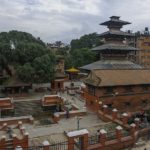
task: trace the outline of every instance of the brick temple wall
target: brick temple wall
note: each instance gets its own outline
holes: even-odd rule
[[[119,86],[112,89],[113,92],[111,93],[106,93],[106,88],[96,88],[94,94],[89,93],[88,89],[84,90],[84,94],[82,94],[86,102],[87,107],[93,110],[97,110],[99,109],[98,104],[99,101],[102,101],[104,105],[105,104],[106,104],[116,108],[121,111],[136,111],[142,108],[143,107],[148,106],[146,107],[150,106],[150,91],[149,93],[150,87],[147,87],[146,91],[142,86],[137,86],[129,87],[129,91],[127,93],[127,87]],[[131,92],[130,90],[131,88]]]

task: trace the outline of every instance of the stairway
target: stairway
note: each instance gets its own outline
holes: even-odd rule
[[[14,103],[15,107],[15,116],[21,116],[28,115],[32,115],[36,113],[42,112],[41,103],[41,101],[21,101],[19,102],[20,101]]]
[[[13,141],[14,140],[10,139],[6,141],[6,150],[13,150],[14,149],[13,146]]]

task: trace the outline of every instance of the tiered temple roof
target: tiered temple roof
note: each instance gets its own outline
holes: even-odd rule
[[[118,60],[104,60],[106,61],[99,60],[101,61],[97,61],[90,64],[86,65],[82,67],[80,67],[80,69],[90,71],[96,69],[139,69],[143,68],[141,66],[130,61],[124,60],[126,61]]]
[[[124,25],[130,24],[129,22],[123,21],[118,18],[121,18],[117,16],[114,16],[110,17],[110,20],[100,24],[100,25],[104,25],[108,27],[109,31],[105,32],[101,34],[99,34],[99,37],[104,38],[105,38],[105,44],[94,48],[91,50],[95,51],[110,50],[121,50],[132,51],[136,51],[137,49],[133,47],[131,47],[124,43],[125,38],[134,37],[134,34],[127,32],[122,31],[120,30],[123,26]]]
[[[104,38],[104,44],[91,49],[93,52],[97,53],[98,58],[99,56],[99,61],[83,66],[80,68],[83,70],[89,71],[95,69],[138,69],[143,68],[139,65],[134,63],[136,59],[136,51],[139,50],[134,47],[129,46],[126,41],[126,39],[135,37],[133,33],[121,31],[121,28],[125,25],[130,24],[130,22],[120,20],[120,17],[116,16],[112,16],[109,21],[104,22],[100,24],[108,27],[109,31],[103,33],[99,35],[100,38]]]
[[[112,26],[118,27],[122,27],[123,25],[132,24],[129,22],[118,19],[121,17],[117,16],[111,16],[109,21],[106,21],[100,24],[100,25],[104,25],[109,27],[109,26],[113,27]]]
[[[118,50],[129,51],[133,51],[138,50],[136,48],[123,44],[109,43],[105,43],[107,44],[104,44],[100,46],[96,47],[91,50],[96,51],[110,50]]]
[[[111,36],[115,36],[118,35],[116,36],[130,37],[134,36],[134,34],[132,33],[126,32],[119,30],[113,30],[115,31],[111,30],[109,31],[107,31],[103,33],[99,34],[99,37],[105,37],[103,38]]]

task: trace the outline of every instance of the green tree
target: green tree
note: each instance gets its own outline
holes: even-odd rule
[[[71,50],[73,50],[83,48],[91,48],[102,44],[102,40],[101,42],[100,40],[97,33],[92,33],[90,34],[81,36],[80,39],[73,39],[70,44],[71,46]]]
[[[17,77],[23,81],[28,82],[42,82],[50,81],[50,79],[54,76],[52,71],[54,67],[55,63],[54,58],[55,58],[48,50],[45,44],[40,38],[36,38],[34,37],[30,34],[25,32],[15,31],[11,31],[9,32],[1,32],[0,35],[0,68],[5,69],[11,76],[11,71],[9,67],[10,66],[11,66],[16,69]],[[51,75],[50,76],[50,77],[47,76]],[[13,44],[13,49],[12,47]]]
[[[17,69],[17,74],[20,79],[25,82],[30,82],[31,84],[35,73],[34,69],[31,65],[30,63],[27,63],[22,66],[18,66]]]
[[[35,70],[34,82],[39,83],[43,83],[50,82],[54,77],[54,71],[55,65],[54,67],[55,61],[55,57],[52,55],[43,55],[43,56],[36,58],[35,59],[33,62],[33,66]]]
[[[86,48],[82,48],[80,49],[76,49],[72,51],[71,52],[68,56],[65,57],[65,62],[66,60],[65,64],[66,68],[69,68],[73,66],[76,67],[80,67],[84,65],[88,64],[96,60],[94,59],[96,58],[94,53],[92,53],[90,49]]]

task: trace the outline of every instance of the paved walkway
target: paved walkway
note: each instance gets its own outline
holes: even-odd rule
[[[43,139],[42,137],[46,137],[51,135],[55,135],[55,139],[57,137],[56,134],[63,134],[65,130],[66,132],[68,131],[77,130],[77,118],[75,117],[74,117],[67,119],[65,118],[60,120],[58,124],[54,124],[47,126],[42,126],[36,127],[30,126],[26,126],[27,131],[30,133],[30,138],[34,138],[39,137]],[[109,128],[111,131],[114,126],[117,126],[111,123],[106,123],[102,121],[98,118],[96,114],[88,111],[87,114],[88,115],[83,116],[81,120],[79,125],[80,129],[85,128],[87,128],[89,131],[91,135],[96,134],[96,132],[98,129],[105,128]],[[80,109],[84,109],[82,108],[86,105],[85,104],[83,100],[79,100],[78,95],[74,96],[71,96],[66,93],[60,93],[58,94],[62,96],[70,102],[77,105]],[[58,140],[60,140],[60,136],[58,136]]]
[[[62,140],[65,140],[64,134],[63,136],[64,131],[68,131],[77,130],[77,118],[75,117],[73,117],[68,119],[65,118],[60,120],[58,124],[53,124],[46,126],[39,126],[25,125],[27,132],[29,132],[29,136],[31,139],[35,139],[38,141],[40,141],[49,138],[47,139],[52,139],[56,141],[60,141],[60,136]],[[80,129],[85,128],[87,128],[89,131],[91,135],[93,135],[97,133],[95,132],[99,129],[106,128],[104,129],[112,130],[114,129],[116,125],[112,123],[106,123],[100,120],[95,113],[89,112],[88,110],[87,115],[83,116],[83,117],[80,121],[79,125]],[[63,97],[68,101],[73,104],[77,105],[79,109],[83,109],[84,106],[85,108],[85,104],[84,100],[82,100],[78,94],[76,94],[73,96],[70,95],[65,92],[63,93],[58,93],[59,95]],[[14,100],[16,101],[32,101],[41,99],[43,95],[47,94],[51,94],[49,93],[36,93],[28,97],[17,99]],[[76,84],[78,85],[82,84],[80,82]],[[66,85],[69,85],[69,83],[66,83]]]
[[[73,118],[65,119],[61,119],[58,124],[54,124],[49,126],[39,126],[41,127],[28,126],[27,124],[26,129],[29,133],[29,137],[31,140],[31,146],[33,143],[37,143],[37,146],[45,140],[47,140],[51,143],[55,142],[56,143],[62,141],[66,141],[67,139],[65,135],[64,137],[64,131],[66,132],[70,131],[77,130],[77,120],[74,116]],[[116,125],[115,125],[111,123],[105,123],[100,120],[96,115],[92,113],[88,113],[87,115],[83,117],[80,121],[80,129],[85,128],[89,131],[89,135],[95,135],[97,130],[100,129],[106,129],[110,131],[114,130],[114,129]]]
[[[132,150],[150,150],[150,141],[146,139],[146,136],[145,138],[141,138],[136,142],[134,148],[133,146]],[[128,150],[128,149],[127,148],[127,150]]]

